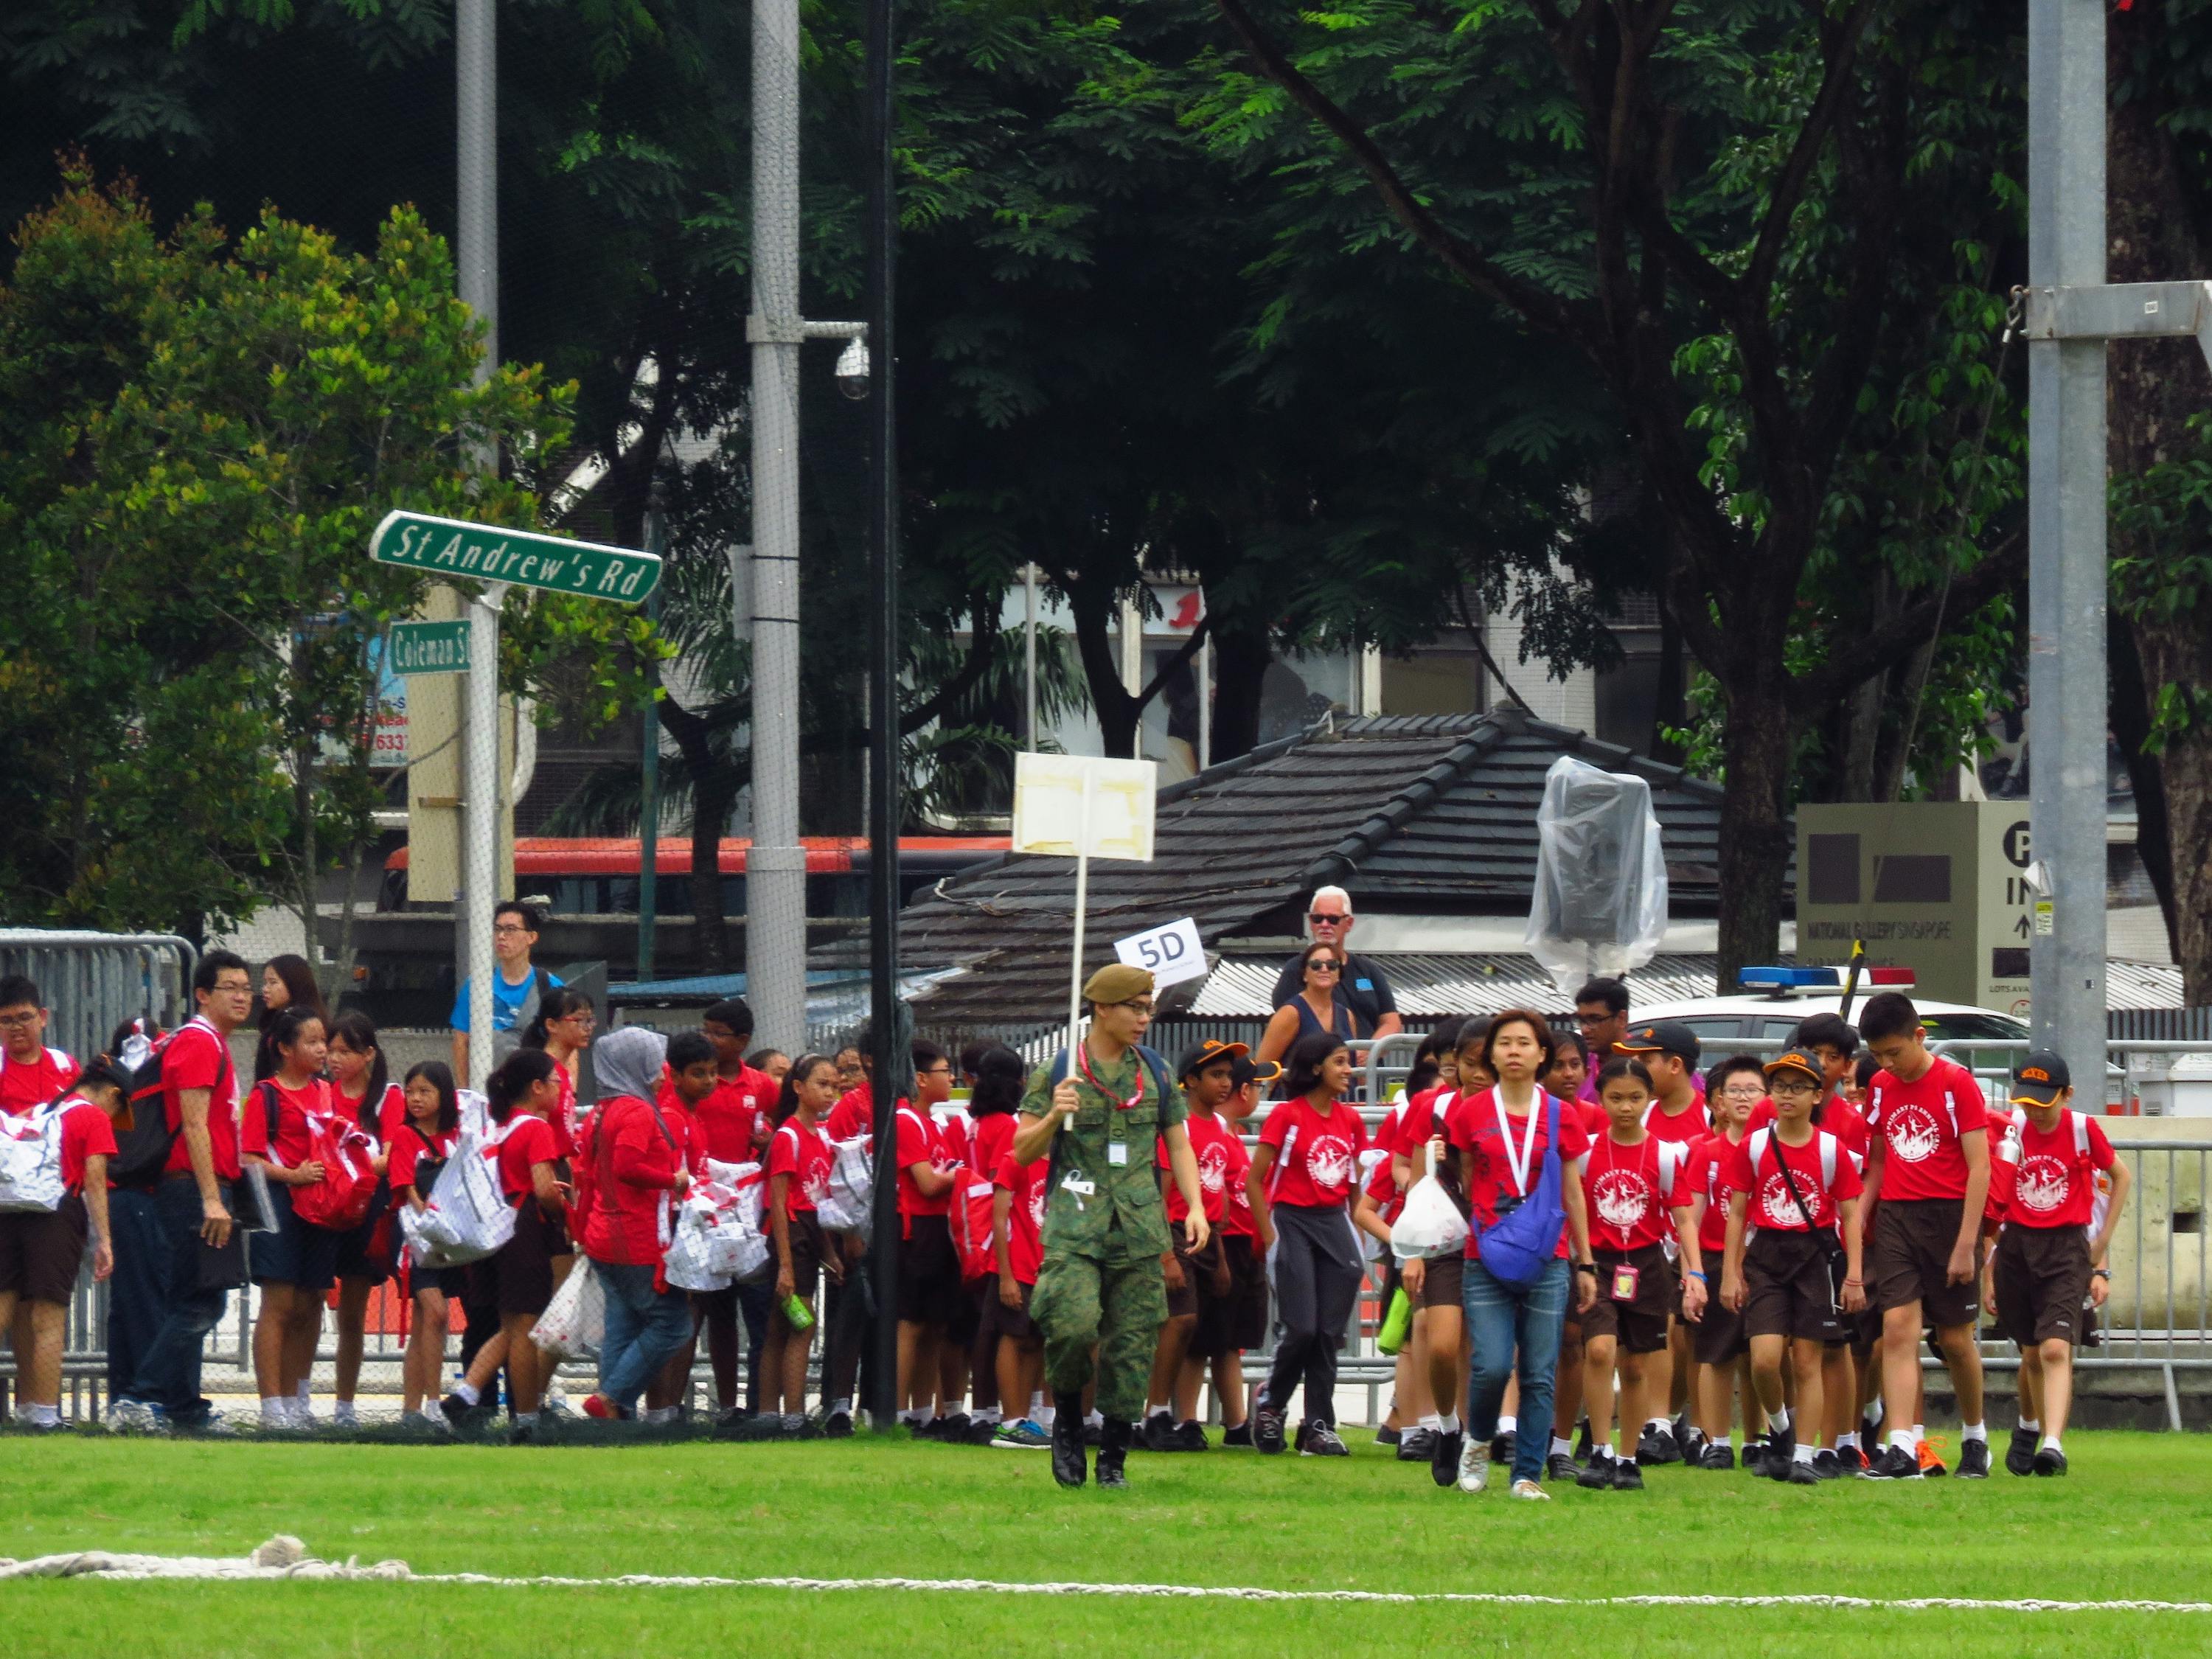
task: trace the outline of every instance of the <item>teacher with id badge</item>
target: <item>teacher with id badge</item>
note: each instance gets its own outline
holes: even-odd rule
[[[1030,1311],[1044,1340],[1045,1379],[1055,1399],[1051,1465],[1061,1486],[1079,1486],[1087,1480],[1082,1392],[1096,1377],[1096,1405],[1104,1419],[1096,1474],[1101,1487],[1126,1486],[1125,1458],[1144,1407],[1158,1334],[1168,1314],[1161,1259],[1171,1244],[1152,1149],[1164,1140],[1176,1184],[1188,1206],[1184,1229],[1190,1249],[1202,1249],[1209,1237],[1198,1170],[1185,1127],[1187,1105],[1166,1062],[1140,1042],[1152,1019],[1154,978],[1148,970],[1118,963],[1098,969],[1083,988],[1092,1017],[1084,1042],[1031,1075],[1011,1152],[1018,1164],[1048,1158],[1041,1264]]]

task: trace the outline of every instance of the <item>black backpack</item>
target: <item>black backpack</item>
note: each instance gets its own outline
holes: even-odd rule
[[[149,1188],[162,1179],[178,1134],[168,1124],[161,1072],[167,1048],[178,1034],[173,1032],[160,1040],[132,1074],[127,1104],[127,1118],[114,1124],[118,1151],[109,1162],[109,1177],[115,1186],[125,1188]],[[227,1042],[222,1043],[222,1069],[216,1080],[217,1093],[227,1093],[233,1066]]]

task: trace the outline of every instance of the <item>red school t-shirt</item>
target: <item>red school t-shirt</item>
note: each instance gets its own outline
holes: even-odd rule
[[[1837,1227],[1841,1201],[1859,1198],[1863,1187],[1856,1165],[1838,1138],[1832,1182],[1823,1185],[1820,1140],[1827,1131],[1817,1130],[1803,1146],[1788,1146],[1771,1127],[1748,1134],[1731,1155],[1723,1183],[1728,1193],[1747,1193],[1746,1227],[1799,1232]],[[1780,1166],[1786,1160],[1790,1181],[1813,1212],[1808,1219],[1792,1200]],[[1753,1165],[1753,1147],[1762,1141],[1756,1170]]]
[[[1814,1113],[1815,1127],[1835,1135],[1844,1149],[1852,1153],[1863,1169],[1871,1139],[1864,1115],[1839,1095],[1831,1093]],[[1763,1098],[1753,1107],[1747,1121],[1747,1133],[1775,1123],[1778,1115],[1771,1098]]]
[[[1321,1209],[1346,1205],[1358,1177],[1358,1159],[1366,1145],[1364,1123],[1355,1107],[1335,1102],[1327,1115],[1316,1109],[1304,1096],[1281,1101],[1273,1109],[1260,1137],[1261,1146],[1274,1148],[1276,1160],[1269,1173],[1269,1204]]]
[[[2093,1220],[2099,1172],[2110,1170],[2115,1163],[2115,1152],[2097,1119],[2069,1109],[2060,1115],[2057,1129],[2048,1133],[2038,1129],[2024,1110],[2005,1147],[2004,1164],[2013,1165],[2012,1153],[2017,1150],[2017,1164],[2012,1168],[2004,1218],[2008,1224],[2038,1230],[2088,1226]],[[2072,1121],[2077,1117],[2087,1127],[2087,1153],[2078,1152]]]
[[[911,1172],[912,1165],[923,1163],[942,1171],[947,1165],[941,1130],[927,1112],[902,1102],[896,1110],[897,1208],[902,1218],[902,1237],[910,1236],[911,1227],[906,1224],[915,1216],[949,1216],[952,1193],[950,1188],[933,1198],[924,1195]]]
[[[1648,1135],[1659,1140],[1692,1147],[1711,1133],[1711,1115],[1700,1094],[1692,1105],[1678,1114],[1669,1115],[1662,1104],[1655,1101],[1644,1112],[1643,1121]],[[1601,1132],[1596,1126],[1589,1126],[1593,1137]]]
[[[363,1099],[348,1096],[333,1083],[331,1096],[331,1107],[349,1127],[359,1127],[374,1137],[380,1149],[388,1153],[397,1128],[406,1121],[404,1090],[398,1084],[387,1084],[382,1096],[363,1121]]]
[[[863,1083],[843,1094],[834,1106],[824,1127],[828,1138],[834,1142],[848,1140],[859,1137],[866,1137],[872,1152],[874,1106],[871,1083]]]
[[[1046,1185],[1049,1160],[1044,1158],[1025,1164],[1018,1161],[1010,1150],[1000,1158],[994,1178],[994,1185],[1012,1194],[1008,1221],[1008,1261],[1014,1278],[1018,1284],[1035,1284],[1042,1261],[1041,1234],[1048,1196]]]
[[[1226,1144],[1228,1160],[1224,1176],[1225,1199],[1222,1231],[1226,1236],[1256,1237],[1256,1224],[1250,1203],[1248,1182],[1251,1154],[1232,1125],[1224,1125],[1229,1130]]]
[[[586,1253],[596,1260],[622,1265],[657,1265],[666,1247],[675,1176],[684,1167],[684,1150],[681,1130],[673,1122],[655,1123],[653,1108],[635,1097],[617,1096],[599,1104],[583,1153],[594,1172],[583,1241]]]
[[[295,1090],[271,1078],[254,1086],[245,1104],[240,1122],[241,1152],[264,1158],[286,1170],[295,1170],[308,1159],[312,1151],[311,1118],[333,1116],[336,1102],[331,1084],[318,1078]],[[273,1139],[270,1132],[269,1098],[273,1095],[277,1107]]]
[[[82,1068],[65,1050],[42,1047],[34,1060],[26,1063],[0,1050],[0,1112],[20,1116],[34,1108],[53,1101],[76,1082]]]
[[[435,1133],[427,1135],[410,1119],[396,1128],[391,1140],[386,1178],[394,1194],[416,1184],[417,1166],[423,1158],[441,1159],[448,1155],[458,1137],[456,1132]],[[428,1192],[418,1194],[427,1200]]]
[[[511,1119],[496,1149],[497,1169],[502,1193],[510,1203],[519,1205],[525,1196],[533,1191],[532,1167],[539,1162],[554,1163],[561,1155],[554,1127],[545,1118],[520,1114]]]
[[[1375,1201],[1379,1218],[1387,1225],[1394,1224],[1403,1206],[1404,1195],[1398,1188],[1390,1158],[1387,1157],[1377,1161],[1369,1176],[1363,1188],[1364,1194]]]
[[[1455,1086],[1438,1083],[1398,1103],[1377,1130],[1374,1145],[1395,1156],[1413,1156],[1427,1140],[1440,1132],[1436,1126],[1438,1101],[1452,1096]]]
[[[1609,1132],[1593,1139],[1583,1166],[1581,1177],[1592,1248],[1626,1252],[1658,1243],[1673,1233],[1671,1211],[1688,1206],[1693,1189],[1689,1177],[1691,1160],[1686,1149],[1648,1133],[1634,1146],[1620,1145]]]
[[[1540,1182],[1549,1139],[1546,1096],[1540,1091],[1531,1106],[1534,1126],[1525,1188],[1514,1188],[1510,1159],[1516,1157],[1532,1120],[1504,1111],[1492,1088],[1455,1101],[1447,1116],[1446,1137],[1451,1146],[1469,1155],[1471,1181],[1468,1195],[1472,1212],[1467,1257],[1479,1259],[1479,1231],[1497,1224],[1498,1202],[1503,1196],[1526,1197]],[[1559,1152],[1563,1163],[1570,1163],[1589,1153],[1590,1140],[1572,1106],[1561,1102],[1559,1115]],[[1567,1228],[1564,1221],[1556,1255],[1564,1258],[1569,1252]],[[1513,1153],[1508,1155],[1504,1137],[1511,1133]]]
[[[1230,1200],[1230,1174],[1234,1160],[1231,1146],[1242,1147],[1236,1133],[1213,1113],[1192,1113],[1184,1124],[1198,1171],[1204,1214],[1210,1226],[1221,1227],[1226,1216]],[[1164,1183],[1166,1212],[1170,1224],[1178,1226],[1188,1217],[1188,1206],[1174,1180],[1167,1144],[1163,1134],[1156,1143],[1156,1166],[1169,1176]]]
[[[706,1137],[708,1156],[725,1164],[754,1161],[758,1157],[752,1142],[760,1120],[772,1110],[778,1097],[779,1086],[763,1072],[743,1066],[734,1076],[719,1079],[714,1088],[691,1109]]]
[[[1729,1194],[1724,1183],[1726,1170],[1739,1144],[1729,1139],[1724,1132],[1716,1132],[1692,1147],[1688,1174],[1692,1198],[1703,1195],[1706,1206],[1698,1225],[1698,1242],[1701,1254],[1716,1262],[1725,1248]]]
[[[84,1186],[87,1158],[95,1155],[112,1157],[118,1151],[112,1123],[106,1111],[95,1103],[80,1098],[61,1102],[62,1124],[58,1164],[64,1185],[70,1194],[81,1193]]]
[[[1884,1203],[1963,1198],[1969,1174],[1960,1140],[1966,1133],[1987,1130],[1987,1115],[1983,1093],[1970,1072],[1954,1061],[1937,1056],[1922,1076],[1908,1085],[1887,1070],[1877,1072],[1868,1086],[1866,1119],[1869,1130],[1884,1137],[1885,1158],[1881,1197]]]
[[[190,1172],[189,1142],[182,1129],[181,1095],[186,1091],[210,1089],[209,1130],[214,1172],[218,1179],[235,1181],[240,1177],[236,1080],[226,1042],[205,1018],[196,1015],[170,1037],[161,1050],[161,1082],[167,1124],[175,1138],[165,1169],[165,1173]]]
[[[818,1127],[807,1127],[795,1114],[775,1129],[769,1142],[764,1174],[770,1182],[779,1174],[789,1177],[785,1194],[787,1219],[794,1215],[814,1212],[826,1190],[835,1154]]]

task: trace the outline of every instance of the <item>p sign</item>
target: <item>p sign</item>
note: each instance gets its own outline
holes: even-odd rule
[[[1194,978],[1203,977],[1208,972],[1204,948],[1194,920],[1185,917],[1162,927],[1116,940],[1115,947],[1118,959],[1125,964],[1152,970],[1158,988]]]

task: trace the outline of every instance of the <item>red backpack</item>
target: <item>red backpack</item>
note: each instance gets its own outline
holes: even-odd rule
[[[366,1218],[376,1192],[375,1143],[356,1123],[340,1115],[308,1113],[309,1145],[305,1161],[321,1162],[325,1172],[319,1182],[289,1189],[294,1212],[302,1221],[333,1231],[347,1231],[359,1225]],[[273,1082],[264,1082],[259,1089],[268,1116],[270,1142],[273,1146],[278,1112]]]
[[[951,1171],[955,1185],[950,1205],[951,1226],[964,1281],[997,1273],[998,1269],[993,1241],[995,1183],[985,1174],[958,1164]]]

